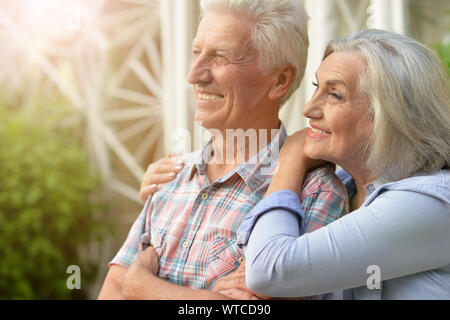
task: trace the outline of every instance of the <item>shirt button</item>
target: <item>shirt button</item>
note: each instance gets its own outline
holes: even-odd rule
[[[207,193],[203,193],[201,197],[202,197],[203,200],[207,200],[209,196],[209,194]]]
[[[244,261],[246,259],[242,256],[238,258],[238,261],[241,265]]]
[[[184,241],[182,245],[184,247],[182,248],[187,248],[189,246],[189,242],[188,241]]]

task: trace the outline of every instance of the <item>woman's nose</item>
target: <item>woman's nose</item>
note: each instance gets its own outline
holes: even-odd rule
[[[309,118],[320,119],[323,115],[323,102],[314,95],[303,107],[302,109],[302,113],[305,117]]]

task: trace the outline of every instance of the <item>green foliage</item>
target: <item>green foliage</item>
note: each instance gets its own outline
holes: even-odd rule
[[[440,43],[437,43],[432,46],[433,50],[434,49],[441,60],[443,64],[447,71],[447,73],[450,78],[450,43],[449,41],[445,42],[443,39]],[[450,10],[446,10],[444,14],[447,18],[447,22],[450,15]],[[447,23],[445,27],[447,35],[450,31],[450,27]]]
[[[434,47],[444,66],[446,67],[447,73],[450,77],[450,43],[446,44],[440,43],[441,44],[436,44]]]
[[[0,299],[62,299],[85,298],[87,293],[83,290],[68,290],[66,283],[68,276],[66,270],[69,265],[80,265],[82,288],[96,275],[96,265],[82,261],[78,249],[90,241],[98,241],[108,225],[96,218],[101,206],[91,199],[94,190],[99,187],[99,179],[90,175],[86,155],[72,131],[65,129],[56,129],[61,112],[51,112],[52,108],[61,107],[61,101],[50,101],[43,99],[33,101],[32,108],[19,108],[0,100]]]

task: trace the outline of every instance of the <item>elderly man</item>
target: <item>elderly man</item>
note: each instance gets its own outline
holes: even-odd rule
[[[278,155],[279,145],[286,139],[286,132],[278,117],[280,107],[298,87],[304,72],[308,46],[306,14],[299,0],[244,0],[240,1],[220,0],[205,0],[201,2],[203,16],[193,43],[193,59],[188,79],[193,84],[197,99],[195,117],[212,135],[211,141],[201,150],[184,157],[185,166],[176,178],[147,199],[143,211],[133,225],[126,241],[116,256],[110,263],[110,269],[98,298],[169,299],[223,299],[227,297],[211,290],[218,278],[235,271],[244,260],[243,252],[236,244],[236,231],[245,216],[258,201],[262,199],[270,183],[274,157]],[[344,189],[330,168],[324,167],[312,172],[305,183],[302,202],[307,215],[305,229],[311,231],[338,218],[347,208]],[[254,130],[256,136],[239,148],[234,136],[230,137],[230,129],[246,132]],[[249,147],[253,144],[257,146],[256,151]]]

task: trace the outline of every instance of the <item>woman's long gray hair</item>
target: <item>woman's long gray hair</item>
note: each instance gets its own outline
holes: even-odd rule
[[[365,72],[360,76],[361,89],[370,99],[370,111],[374,126],[371,138],[367,146],[369,153],[366,165],[375,177],[388,181],[394,181],[406,178],[422,170],[429,173],[449,166],[450,156],[450,94],[449,79],[445,69],[432,51],[413,39],[386,31],[372,29],[357,32],[338,40],[332,41],[327,47],[324,58],[334,52],[343,51],[357,52],[365,58],[367,65]]]

